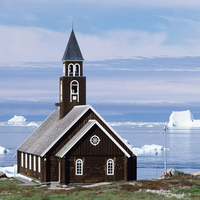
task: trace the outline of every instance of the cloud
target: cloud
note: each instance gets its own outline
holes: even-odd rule
[[[99,60],[123,58],[149,57],[165,57],[163,56],[171,57],[200,56],[200,45],[193,42],[189,46],[185,45],[170,45],[165,43],[168,38],[168,34],[164,32],[151,33],[146,31],[124,30],[117,29],[117,30],[104,31],[98,35],[76,33],[77,39],[84,57],[87,61],[95,60]],[[14,61],[23,62],[56,61],[60,61],[67,44],[70,32],[66,33],[62,33],[46,29],[33,27],[15,26],[0,26],[0,57],[1,63],[4,62]]]
[[[190,0],[192,1],[184,0],[170,0],[166,1],[154,0],[117,0],[119,1],[113,0],[103,0],[99,1],[87,0],[73,0],[73,3],[74,2],[78,2],[84,4],[92,4],[105,5],[106,3],[107,7],[109,5],[115,5],[127,7],[131,6],[134,7],[148,7],[149,9],[149,5],[151,7],[172,8],[176,7],[187,8],[200,8],[200,4],[199,0]]]

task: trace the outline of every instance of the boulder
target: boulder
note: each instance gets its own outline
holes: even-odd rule
[[[0,178],[4,178],[7,177],[5,173],[0,171]]]
[[[181,172],[177,170],[178,169],[172,168],[168,170],[167,169],[167,174],[170,176],[176,176]]]

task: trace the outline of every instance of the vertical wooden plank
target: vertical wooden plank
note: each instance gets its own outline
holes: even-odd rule
[[[128,158],[124,156],[124,180],[127,181],[128,181]]]

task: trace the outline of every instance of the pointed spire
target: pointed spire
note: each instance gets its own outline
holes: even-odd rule
[[[66,61],[82,61],[84,60],[77,41],[74,33],[73,28],[68,42],[68,43],[63,56],[62,60],[63,62]]]

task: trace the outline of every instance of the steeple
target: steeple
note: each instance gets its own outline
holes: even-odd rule
[[[82,61],[84,60],[78,44],[74,33],[73,29],[72,29],[70,37],[66,48],[62,59],[63,62],[68,61]]]
[[[83,60],[84,60],[77,41],[74,33],[73,28],[66,48],[62,59],[63,65],[63,75],[60,79],[60,118],[63,118],[74,106],[79,105],[86,105],[86,77],[83,76]]]

